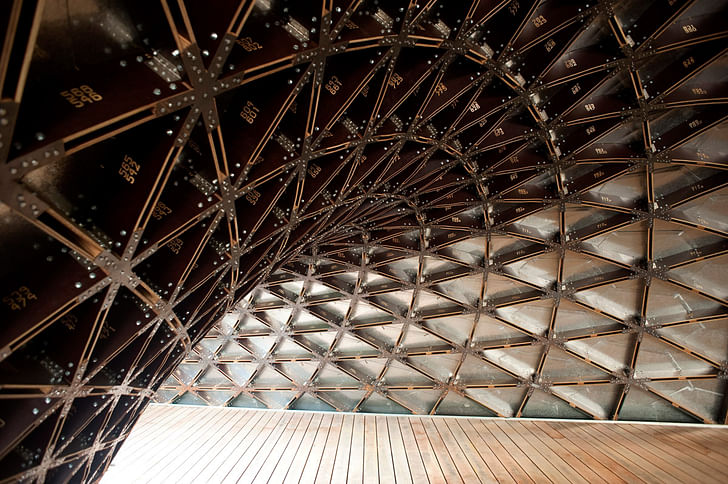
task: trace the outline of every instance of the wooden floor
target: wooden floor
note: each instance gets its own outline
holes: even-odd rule
[[[404,417],[330,413],[266,411],[224,408],[154,405],[147,409],[107,471],[101,484],[140,482],[194,482],[319,483],[329,482],[368,483],[547,482],[728,482],[728,428],[603,423],[432,417]]]

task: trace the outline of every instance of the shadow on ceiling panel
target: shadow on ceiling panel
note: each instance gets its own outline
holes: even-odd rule
[[[315,384],[320,387],[352,387],[356,388],[360,386],[360,382],[345,372],[333,365],[329,364],[329,365],[324,366],[314,379]]]
[[[544,290],[551,288],[558,278],[558,272],[560,256],[555,252],[538,255],[509,264],[502,267],[504,272],[520,280]]]
[[[483,281],[483,274],[476,274],[470,276],[449,280],[445,282],[438,283],[432,286],[432,290],[446,295],[463,304],[472,306],[476,306],[481,296],[481,292]]]
[[[390,386],[416,386],[421,385],[426,386],[430,386],[436,383],[420,372],[402,363],[392,360],[382,380],[382,382]]]
[[[599,313],[588,309],[566,299],[560,299],[554,322],[554,332],[561,337],[580,336],[586,334],[595,334],[607,331],[621,330],[623,326],[618,322]]]
[[[713,229],[724,235],[728,233],[728,189],[724,188],[686,203],[671,211],[671,216],[678,220],[683,220],[699,226]]]
[[[631,360],[637,335],[628,333],[620,333],[612,335],[572,340],[565,343],[566,348],[616,373],[626,371],[631,365]]]
[[[309,394],[305,393],[298,398],[289,408],[297,410],[322,411],[333,411],[337,409],[321,399]]]
[[[623,389],[623,385],[611,384],[597,384],[592,385],[564,386],[560,385],[552,387],[552,391],[562,398],[575,404],[601,419],[610,419],[620,399]]]
[[[495,310],[495,314],[499,317],[509,322],[515,326],[530,334],[542,336],[548,332],[554,308],[554,302],[550,299],[544,299],[517,305],[501,307]]]
[[[611,376],[607,373],[597,367],[577,358],[558,348],[551,346],[547,354],[545,361],[541,370],[541,376],[552,383],[559,382],[580,382],[596,380],[600,380],[609,381]]]
[[[348,334],[344,334],[335,345],[334,350],[337,356],[368,356],[377,355],[379,351],[377,348],[355,336]],[[411,327],[408,332],[412,330]]]
[[[714,362],[719,362],[728,360],[728,338],[724,338],[728,331],[728,319],[722,318],[717,320],[694,322],[672,326],[668,326],[657,329],[657,334],[706,357],[711,358]]]
[[[660,378],[714,375],[718,374],[719,369],[702,360],[671,346],[655,337],[645,334],[640,345],[634,369],[635,378]]]
[[[671,270],[669,274],[672,279],[692,287],[724,301],[728,301],[728,256],[724,256],[712,258],[708,260],[696,262]]]
[[[359,408],[362,413],[379,413],[402,414],[411,414],[412,412],[407,408],[380,394],[375,392],[368,397]]]
[[[646,315],[648,325],[655,325],[692,319],[705,316],[725,314],[728,308],[713,300],[695,293],[689,290],[667,282],[653,279],[649,288],[647,310]]]
[[[524,386],[522,387],[480,388],[470,388],[466,389],[466,394],[483,405],[495,411],[499,414],[506,417],[513,417],[517,412],[526,394],[528,388]]]
[[[591,238],[583,242],[583,248],[587,251],[622,264],[634,265],[640,262],[646,257],[647,249],[647,232],[648,222],[643,221],[628,225],[626,227]]]
[[[455,383],[461,384],[466,386],[515,384],[519,382],[511,375],[496,367],[491,365],[474,355],[468,354],[465,358],[459,369],[455,378]]]
[[[638,279],[634,279],[580,291],[575,294],[575,299],[579,302],[586,304],[596,309],[625,321],[640,315],[640,311],[642,302],[642,296],[643,282]]]
[[[294,362],[283,362],[275,364],[276,367],[290,379],[299,384],[305,384],[312,376],[318,368],[318,362],[314,361],[296,361]]]
[[[371,344],[377,346],[378,348],[387,347],[391,348],[395,346],[399,340],[403,329],[403,324],[399,323],[400,324],[387,324],[376,326],[367,327],[360,329],[355,329],[356,334]]]
[[[440,337],[445,341],[461,345],[465,345],[474,324],[475,314],[463,314],[452,316],[442,317],[423,320],[421,323],[423,327]]]
[[[352,411],[365,395],[367,393],[363,390],[337,390],[335,391],[321,390],[316,393],[324,400],[335,407],[340,411]]]
[[[255,392],[256,398],[257,398],[264,402],[267,407],[271,409],[281,409],[286,408],[293,400],[296,396],[296,392],[290,391],[259,391]]]
[[[458,354],[437,354],[433,355],[411,356],[407,358],[407,362],[413,366],[419,369],[434,379],[446,383],[452,379],[460,363],[461,356]]]
[[[589,418],[587,414],[579,410],[563,400],[555,396],[540,390],[534,389],[525,406],[522,411],[521,416],[527,418],[536,416],[550,418],[577,419]]]
[[[720,414],[723,407],[726,391],[726,384],[724,380],[718,379],[708,379],[705,380],[654,381],[647,383],[648,387],[668,399],[673,401],[700,416],[707,421],[720,422]]]
[[[669,402],[653,393],[633,385],[629,389],[625,397],[619,413],[620,420],[642,420],[664,422],[673,422],[696,423],[696,418],[680,410]]]
[[[242,393],[229,402],[228,406],[232,407],[253,408],[268,408],[264,403],[250,395],[251,394]]]
[[[475,400],[451,391],[450,390],[437,407],[435,414],[440,415],[485,416],[490,417],[498,415],[494,411],[482,405]]]
[[[446,257],[454,259],[469,265],[481,265],[483,262],[485,254],[486,241],[485,237],[476,237],[444,247],[438,250],[438,253]]]
[[[482,347],[506,345],[532,341],[529,335],[526,331],[517,329],[485,314],[480,314],[471,342],[474,347]]]
[[[485,358],[501,367],[506,369],[522,378],[528,379],[535,374],[543,355],[544,347],[538,344],[488,350],[482,351]]]
[[[429,414],[435,404],[440,400],[443,390],[435,389],[398,390],[388,390],[388,394],[395,400],[412,409],[417,414]]]

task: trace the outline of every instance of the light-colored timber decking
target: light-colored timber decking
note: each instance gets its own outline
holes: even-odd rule
[[[228,408],[152,405],[144,413],[102,479],[102,484],[121,483],[212,483],[216,482],[297,483],[368,483],[579,482],[686,482],[699,483],[728,481],[728,428],[600,422],[431,417],[254,410]]]

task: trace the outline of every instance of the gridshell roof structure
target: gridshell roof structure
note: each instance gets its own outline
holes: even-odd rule
[[[33,481],[98,480],[148,401],[258,407],[388,413],[578,418],[728,423],[728,182],[726,1],[396,0],[244,0],[131,2],[113,0],[13,1],[0,6],[3,46],[0,56],[0,478]]]

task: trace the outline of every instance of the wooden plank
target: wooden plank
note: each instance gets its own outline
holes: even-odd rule
[[[364,418],[364,454],[363,481],[367,483],[379,483],[379,474],[377,450],[377,432],[375,415],[366,415]]]
[[[155,444],[165,446],[165,451],[176,451],[178,447],[182,446],[184,442],[191,438],[194,434],[195,427],[201,427],[208,422],[214,421],[217,417],[216,413],[208,412],[197,419],[193,420],[194,425],[186,424],[186,421],[176,420],[172,421],[171,432],[162,431],[156,437]],[[164,460],[165,456],[158,453],[147,450],[141,454],[135,457],[135,461],[139,466],[131,470],[132,473],[137,472],[141,469],[149,469],[149,471],[138,475],[137,479],[144,479],[149,477],[150,471],[153,475],[159,470],[160,464]]]
[[[170,433],[174,429],[178,429],[180,420],[192,415],[200,408],[182,407],[180,412],[169,412],[168,417],[162,422],[158,423],[154,422],[150,422],[151,425],[150,434],[145,433],[140,436],[140,445],[130,449],[129,459],[137,460],[148,454],[151,449],[155,449],[165,438],[164,434]]]
[[[513,477],[484,440],[481,436],[473,427],[467,419],[452,419],[452,426],[457,425],[474,446],[493,474],[498,482],[515,482]],[[531,482],[514,461],[512,466],[518,467],[518,470],[523,473],[520,477],[520,482]],[[516,478],[519,473],[514,472]]]
[[[446,422],[440,418],[434,418],[432,421],[440,438],[444,444],[461,478],[467,483],[471,482],[482,481],[476,473],[468,458],[460,447],[450,431]],[[486,466],[483,465],[484,471],[479,475],[485,479],[487,473],[492,480],[493,478],[492,474],[488,471]]]
[[[409,468],[405,446],[399,424],[399,419],[388,417],[386,420],[388,424],[388,433],[391,449],[391,453],[395,478],[397,484],[412,484],[412,476]],[[421,482],[427,477],[422,467],[422,478],[417,482]],[[420,459],[418,464],[422,465]]]
[[[280,429],[276,429],[276,433],[270,436],[263,444],[240,476],[236,481],[250,482],[254,480],[267,461],[272,460],[277,464],[280,457],[283,451],[293,435],[293,432],[300,422],[303,415],[297,412],[292,414],[289,420]]]
[[[349,454],[348,470],[347,475],[347,483],[354,484],[362,484],[364,468],[364,415],[355,414],[351,438],[351,446]]]
[[[194,482],[209,482],[213,480],[213,476],[217,475],[220,480],[234,464],[237,459],[236,454],[245,450],[254,437],[253,433],[264,426],[273,416],[273,412],[269,412],[249,411],[250,418],[238,423],[240,424],[230,431],[234,435],[227,441],[221,440],[222,445],[217,445],[211,450],[212,458],[208,460],[204,468],[199,470],[198,474],[193,479]]]
[[[626,448],[632,455],[633,460],[638,459],[644,460],[646,464],[660,472],[660,478],[663,478],[662,474],[669,475],[672,480],[678,480],[684,482],[698,483],[699,481],[693,476],[685,472],[677,466],[673,465],[670,461],[665,459],[660,455],[653,452],[649,447],[640,445],[629,433],[615,431],[617,426],[611,425],[604,425],[600,434],[601,437],[609,438],[614,442],[618,442]]]
[[[627,482],[722,482],[728,470],[722,438],[728,430],[683,426],[488,419],[326,414],[307,412],[277,412],[228,408],[155,406],[142,416],[102,479],[102,484],[134,482],[210,482],[233,481],[265,483],[385,482],[398,484],[493,481],[502,482],[605,482],[619,484]]]
[[[641,432],[648,434],[652,439],[660,441],[673,448],[677,449],[681,452],[689,453],[689,455],[708,470],[715,472],[728,474],[728,459],[723,459],[717,454],[708,448],[688,437],[688,432],[689,428],[672,427],[655,425],[623,424],[627,427],[635,427],[639,428]]]
[[[302,482],[313,482],[317,475],[325,444],[327,440],[330,429],[331,418],[329,418],[324,421],[323,425],[320,423],[312,446],[309,452],[303,472],[299,477]]]
[[[257,434],[252,434],[253,440],[247,447],[244,452],[237,453],[237,459],[230,470],[225,475],[217,477],[222,482],[236,482],[257,454],[260,449],[268,439],[277,439],[279,434],[282,432],[288,422],[291,418],[291,414],[284,412],[274,412],[274,418],[270,419]]]
[[[346,415],[343,420],[341,433],[337,445],[337,449],[332,476],[332,482],[337,483],[346,483],[348,476],[348,470],[353,432],[354,416],[350,415]]]
[[[190,443],[183,453],[180,453],[175,465],[168,471],[165,479],[175,482],[179,481],[190,472],[200,466],[200,463],[205,456],[213,455],[212,450],[214,444],[231,434],[237,421],[245,417],[249,412],[233,412],[223,408],[220,413],[220,417],[215,424],[211,424],[207,426],[199,433],[194,442]]]
[[[678,463],[681,469],[703,482],[708,482],[713,479],[715,475],[709,471],[704,471],[701,465],[696,465],[695,455],[687,449],[678,449],[655,438],[650,434],[641,430],[648,426],[643,425],[640,429],[636,429],[629,425],[619,425],[617,430],[623,434],[631,434],[634,440],[640,444],[643,448],[649,449],[654,453],[661,455],[673,462]]]
[[[551,482],[546,476],[508,437],[499,427],[492,425],[492,421],[485,422],[478,419],[469,419],[469,421],[475,428],[485,432],[485,434],[498,443],[504,449],[505,453],[498,456],[505,455],[510,456],[510,460],[516,462],[514,469],[521,468],[525,474],[526,478],[537,483]],[[520,481],[520,477],[515,478]]]
[[[433,423],[431,418],[424,417],[417,420],[423,428],[424,434],[429,441],[432,447],[434,455],[438,462],[445,478],[446,482],[451,483],[462,483],[463,480],[459,473],[455,464],[449,454],[446,446],[440,437]]]
[[[309,413],[300,414],[300,418],[295,428],[290,424],[273,449],[268,455],[264,457],[264,462],[255,476],[253,482],[258,484],[265,483],[270,481],[274,482],[271,477],[280,464],[286,470],[280,471],[284,476],[294,456],[297,451],[302,438],[310,423],[314,415]],[[287,463],[281,462],[285,455]],[[279,481],[283,480],[282,476]]]
[[[230,423],[224,408],[218,408],[214,417],[205,424],[198,426],[192,435],[193,440],[187,442],[187,444],[179,447],[174,460],[163,459],[155,468],[157,475],[164,476],[165,479],[174,479],[181,469],[186,469],[188,465],[194,462],[207,442],[215,433],[214,429],[222,427],[223,434]]]
[[[661,435],[660,438],[669,441],[680,441],[682,445],[688,446],[697,450],[705,455],[715,459],[719,463],[728,465],[728,459],[725,459],[721,451],[723,446],[713,438],[716,432],[722,433],[728,431],[728,426],[725,431],[721,429],[709,429],[713,432],[701,432],[701,429],[693,427],[644,426],[655,430]]]
[[[712,428],[696,426],[690,428],[695,431],[696,434],[700,435],[703,439],[714,443],[719,450],[723,455],[728,456],[728,432],[722,428]]]
[[[547,459],[551,462],[569,479],[576,482],[584,480],[594,483],[607,483],[606,479],[593,471],[578,458],[558,442],[564,438],[556,439],[540,430],[533,422],[513,421],[511,426],[518,427],[521,434],[528,441]],[[557,466],[557,462],[563,462]]]
[[[552,463],[524,438],[515,427],[508,422],[500,420],[494,420],[490,422],[494,426],[498,426],[519,448],[523,453],[529,457],[550,480],[557,482],[577,482],[567,477],[568,472],[564,473],[560,472],[566,467],[562,461]]]
[[[126,440],[112,462],[107,471],[107,475],[116,476],[118,471],[118,475],[128,474],[128,469],[121,469],[124,462],[136,462],[142,453],[142,449],[152,446],[150,442],[160,437],[160,433],[174,427],[180,413],[185,413],[192,410],[190,407],[181,407],[174,412],[169,411],[162,412],[160,406],[152,405],[142,413]],[[165,428],[165,424],[170,426]]]
[[[177,418],[175,412],[164,412],[158,405],[150,405],[144,410],[134,426],[131,430],[137,430],[133,433],[135,438],[144,439],[149,435],[154,434],[158,429],[163,427],[167,422]]]
[[[137,474],[137,480],[141,481],[149,478],[151,473],[153,477],[160,468],[160,464],[167,456],[171,456],[175,459],[178,459],[179,449],[185,449],[188,443],[194,441],[196,433],[207,425],[214,422],[218,417],[219,409],[214,409],[218,411],[204,413],[190,424],[186,421],[177,422],[173,433],[160,432],[165,438],[160,443],[165,449],[165,453],[153,452],[149,452],[145,455],[141,456],[137,461],[137,465],[134,470],[148,469],[144,474]]]
[[[601,458],[603,462],[610,462],[610,468],[616,469],[618,467],[620,476],[628,482],[652,482],[659,481],[657,477],[648,471],[637,465],[621,453],[615,451],[610,445],[606,445],[596,437],[596,433],[593,429],[589,430],[585,430],[582,424],[572,423],[567,424],[563,422],[549,422],[549,424],[557,429],[566,436],[571,438],[573,442],[579,445],[596,458]]]
[[[407,417],[398,417],[397,421],[399,425],[402,441],[406,454],[408,469],[412,478],[413,482],[417,483],[422,482],[427,482],[428,478],[428,474],[426,470],[409,420]],[[430,476],[429,482],[434,483],[444,483],[444,479],[440,474],[439,479],[434,479],[435,476]]]
[[[308,455],[311,451],[311,447],[318,431],[323,415],[317,414],[312,418],[301,443],[300,450],[293,459],[286,475],[285,483],[291,483],[298,482],[308,459]]]
[[[541,440],[544,441],[550,438],[554,444],[552,448],[555,452],[559,453],[558,448],[562,448],[564,452],[568,452],[579,460],[585,466],[607,482],[617,484],[627,483],[616,474],[612,472],[611,468],[603,464],[585,451],[582,446],[576,445],[560,432],[542,421],[528,422],[537,428],[531,431]]]
[[[333,416],[329,423],[330,427],[325,444],[321,460],[316,477],[316,483],[327,483],[331,481],[335,461],[336,457],[338,444],[342,428],[343,418],[342,414],[338,414]]]
[[[430,483],[443,483],[447,482],[439,463],[436,458],[434,451],[428,439],[420,418],[407,418],[413,433]]]
[[[377,454],[379,474],[378,478],[385,483],[390,483],[395,482],[394,466],[392,458],[392,451],[389,434],[388,423],[389,418],[379,415],[375,417],[376,438],[377,444],[376,450]]]
[[[438,419],[438,421],[444,429],[440,428],[440,434],[444,437],[444,432],[451,434],[453,440],[455,445],[459,446],[467,460],[475,472],[479,480],[486,482],[492,482],[497,480],[495,475],[491,471],[487,464],[480,455],[477,449],[460,427],[455,419]]]

